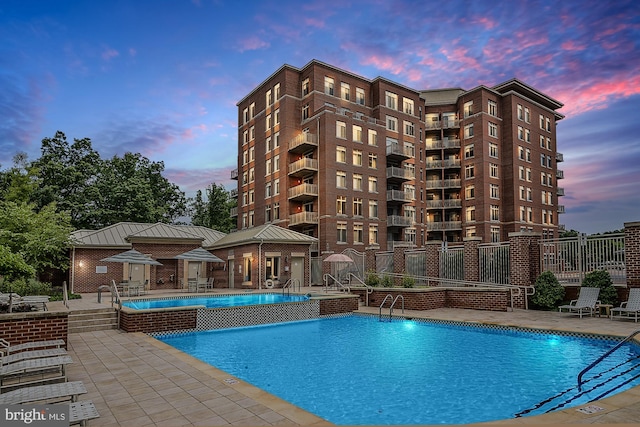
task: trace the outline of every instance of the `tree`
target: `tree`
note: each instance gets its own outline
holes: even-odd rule
[[[602,304],[610,304],[615,305],[617,301],[617,292],[614,286],[609,272],[605,270],[595,270],[587,274],[586,274],[581,285],[583,287],[595,287],[600,288],[599,299]]]
[[[68,214],[63,212],[56,212],[56,204],[49,204],[38,212],[34,204],[20,203],[8,201],[0,201],[0,245],[4,248],[3,256],[7,263],[13,265],[17,272],[26,272],[22,265],[23,260],[37,275],[43,272],[48,268],[52,268],[64,270],[68,269],[68,249],[70,245],[70,234],[73,229],[70,223],[70,218]]]
[[[201,190],[197,191],[195,199],[190,201],[191,220],[191,224],[208,227],[226,233],[230,232],[236,226],[231,216],[231,208],[235,207],[236,203],[235,199],[231,198],[229,193],[223,186],[212,183],[206,190],[206,200],[203,199],[203,195]]]
[[[37,169],[29,164],[27,154],[22,151],[14,156],[13,161],[13,167],[5,171],[0,172],[0,199],[8,201],[23,202],[28,202],[33,196],[35,191],[38,189],[40,181],[37,176]]]

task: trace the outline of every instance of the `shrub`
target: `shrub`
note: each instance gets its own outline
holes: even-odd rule
[[[561,286],[554,274],[549,271],[545,271],[537,278],[534,285],[535,289],[535,292],[531,298],[531,302],[536,306],[542,309],[550,310],[556,308],[563,299],[564,298],[565,290],[563,286]]]
[[[383,274],[381,281],[381,285],[384,287],[393,287],[393,281],[392,277],[386,274],[384,276]]]
[[[602,304],[610,304],[615,305],[617,302],[617,292],[613,284],[612,280],[608,271],[604,270],[596,270],[586,274],[581,286],[586,287],[595,287],[600,288],[599,299]]]
[[[5,293],[12,292],[21,296],[34,295],[50,295],[52,292],[52,288],[50,283],[40,282],[34,279],[29,279],[19,278],[21,279],[9,280],[3,280],[0,284],[0,291]]]
[[[415,278],[411,276],[407,275],[403,275],[402,282],[403,287],[406,288],[413,288],[415,285]]]
[[[369,272],[368,270],[365,280],[366,285],[373,287],[375,287],[379,286],[380,282],[380,281],[379,277],[375,271],[371,270]]]

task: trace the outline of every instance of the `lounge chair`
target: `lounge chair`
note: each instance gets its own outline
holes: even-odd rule
[[[638,316],[640,313],[640,288],[630,288],[629,293],[628,300],[622,303],[620,307],[615,308],[611,309],[610,315],[612,320],[614,317],[623,318],[633,318],[638,323]],[[615,313],[619,313],[616,317]]]
[[[8,355],[12,353],[22,352],[26,350],[40,349],[53,348],[57,348],[64,347],[66,344],[64,340],[60,339],[49,340],[35,341],[23,342],[25,343],[11,345],[8,341],[0,338],[0,352],[6,353]]]
[[[570,304],[558,307],[560,313],[565,309],[568,313],[578,314],[581,319],[584,313],[588,313],[592,317],[596,306],[601,303],[598,299],[600,288],[590,287],[581,287],[578,299],[570,301]]]
[[[4,390],[13,389],[30,385],[47,382],[66,381],[66,365],[72,364],[72,358],[68,355],[56,356],[22,360],[0,366],[0,394]]]

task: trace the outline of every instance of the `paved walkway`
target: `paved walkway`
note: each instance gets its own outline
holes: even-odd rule
[[[68,369],[69,380],[83,380],[89,392],[81,398],[93,400],[101,416],[91,422],[91,426],[113,426],[118,425],[137,426],[304,425],[324,426],[330,424],[320,418],[210,366],[144,334],[109,330],[105,331],[70,334],[68,349],[75,362]],[[405,316],[469,322],[475,322],[542,329],[625,336],[640,328],[640,324],[629,321],[612,321],[606,318],[584,318],[551,312],[517,310],[513,312],[495,312],[453,309],[439,309],[427,311],[406,311]],[[571,423],[637,423],[640,419],[640,386],[628,391],[592,404],[602,409],[589,416],[572,408],[550,414],[502,421],[509,424]],[[71,301],[70,309],[84,309],[99,306],[95,295],[84,295],[82,300]],[[362,308],[362,312],[378,314],[378,308]],[[51,310],[64,309],[52,303]],[[401,310],[395,309],[394,313],[401,315]]]

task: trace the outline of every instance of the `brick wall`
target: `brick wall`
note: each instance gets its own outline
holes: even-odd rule
[[[383,288],[374,289],[373,293],[369,295],[369,306],[379,307],[387,295],[392,295],[385,303],[384,307],[388,308],[395,299],[401,294],[404,299],[404,308],[408,310],[428,310],[440,308],[460,308],[497,311],[506,311],[510,304],[509,290],[492,290],[456,288],[443,288],[413,289],[403,289]],[[352,289],[353,293],[359,294],[361,301],[365,302],[364,290]],[[401,310],[403,301],[400,297],[394,306],[394,310]]]
[[[627,281],[627,287],[640,287],[640,222],[630,222],[624,224],[625,238],[625,258]]]
[[[344,313],[350,313],[358,309],[359,305],[358,300],[359,299],[358,295],[348,295],[343,297],[327,299],[320,299],[320,315],[326,315]]]
[[[64,312],[39,312],[35,313],[22,313],[4,314],[0,315],[0,337],[6,340],[13,345],[28,342],[46,340],[61,339],[67,342],[68,334],[68,313]]]
[[[126,332],[145,332],[143,333],[191,329],[196,328],[197,313],[197,309],[174,310],[152,311],[132,311],[124,309],[120,311],[120,328]]]

